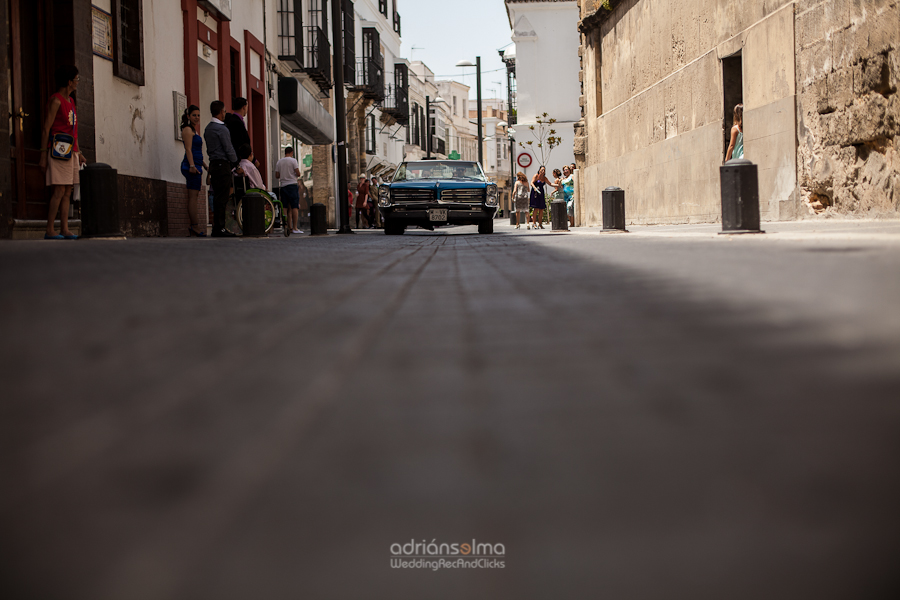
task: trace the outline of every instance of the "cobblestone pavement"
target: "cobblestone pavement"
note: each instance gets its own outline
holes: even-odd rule
[[[125,241],[0,243],[2,414],[0,418],[0,557],[3,598],[112,599],[590,598],[627,599],[888,598],[900,592],[896,569],[900,546],[900,249],[889,223],[880,230],[843,235],[781,235],[749,237],[529,232],[500,225],[493,236],[477,236],[470,227],[389,237],[378,234],[259,240],[138,239]],[[392,544],[469,543],[504,544],[504,569],[393,569],[390,562]]]

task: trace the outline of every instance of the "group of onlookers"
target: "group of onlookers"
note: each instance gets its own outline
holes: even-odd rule
[[[188,212],[190,220],[189,234],[205,238],[205,232],[199,229],[198,201],[203,169],[207,170],[206,182],[210,189],[210,204],[212,208],[213,237],[231,237],[236,235],[225,227],[226,217],[226,205],[234,190],[233,175],[248,177],[249,188],[267,191],[259,170],[260,163],[255,159],[245,121],[248,110],[248,104],[245,98],[234,98],[232,104],[232,113],[226,113],[224,103],[218,100],[211,103],[210,110],[212,118],[201,137],[198,131],[201,116],[199,107],[191,105],[183,113],[181,126],[185,152],[181,167],[188,191]],[[306,196],[306,189],[301,182],[299,165],[293,155],[293,148],[287,147],[283,158],[276,163],[275,176],[278,180],[282,204],[285,210],[283,227],[290,227],[295,234],[302,233],[298,228],[300,198]],[[209,165],[203,159],[203,142],[205,138]]]
[[[524,172],[517,173],[517,180],[513,190],[513,196],[516,214],[516,229],[520,228],[522,220],[526,220],[526,229],[544,229],[544,212],[547,206],[546,201],[546,185],[553,189],[550,200],[561,200],[566,202],[567,214],[570,226],[574,226],[574,182],[575,162],[553,171],[554,180],[552,182],[546,175],[546,168],[541,166],[531,179],[530,184]]]
[[[378,226],[375,207],[376,207],[378,190],[378,178],[373,176],[370,180],[364,176],[360,176],[358,185],[355,205],[356,211],[356,228],[360,228],[361,224],[361,216],[363,219],[367,228],[374,229]],[[351,206],[353,206],[352,197],[351,193]]]

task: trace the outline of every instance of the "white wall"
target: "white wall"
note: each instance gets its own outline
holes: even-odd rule
[[[562,2],[535,2],[507,4],[514,27],[512,39],[516,44],[517,122],[513,127],[517,143],[533,139],[528,129],[544,111],[557,120],[554,127],[562,141],[552,152],[547,164],[548,176],[552,169],[574,162],[574,123],[581,119],[580,101],[581,89],[578,77],[580,68],[578,52],[580,38],[577,28],[579,13],[576,1]],[[524,171],[529,177],[536,172],[540,162],[540,154],[531,149],[523,149],[516,143],[517,154],[526,151],[533,157],[532,165],[525,170],[516,163],[516,171]]]
[[[138,86],[113,75],[113,63],[97,56],[93,57],[94,70],[97,160],[109,164],[122,174],[180,183],[184,181],[180,168],[184,153],[183,143],[175,138],[176,122],[173,105],[173,91],[185,93],[184,32],[181,4],[170,0],[143,0],[143,41],[145,86]],[[233,3],[232,36],[242,44],[242,60],[247,49],[244,45],[244,29],[250,30],[258,39],[263,40],[263,0],[243,0]],[[217,71],[218,52],[212,52],[208,58],[203,55],[203,45],[198,42],[197,58],[199,67],[201,129],[210,121],[209,103],[218,97]],[[110,11],[110,0],[93,0],[94,6]],[[210,17],[206,23],[215,30],[215,21]],[[246,75],[242,64],[242,79]]]
[[[512,39],[516,44],[517,107],[519,122],[533,122],[536,117],[545,112],[560,121],[578,121],[581,116],[578,100],[581,93],[579,78],[579,33],[577,29],[579,14],[576,1],[563,2],[540,2],[516,3],[508,5],[514,25]]]
[[[184,90],[183,49],[183,23],[180,3],[163,0],[143,0],[143,25],[145,86],[139,86],[113,76],[113,63],[97,56],[93,56],[94,76],[97,161],[109,164],[121,174],[183,183],[180,167],[184,152],[183,144],[175,138],[175,122],[172,92]],[[110,12],[110,0],[93,0],[93,5]]]

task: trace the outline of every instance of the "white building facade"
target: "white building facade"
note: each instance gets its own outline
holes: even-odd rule
[[[574,126],[581,118],[579,99],[581,92],[579,80],[579,34],[577,29],[579,10],[576,1],[534,0],[505,0],[515,49],[505,54],[515,59],[515,112],[514,136],[517,142],[533,141],[532,148],[523,148],[516,144],[516,171],[523,171],[530,178],[540,166],[541,154],[533,148],[537,143],[531,133],[530,126],[537,126],[537,118],[556,119],[553,128],[562,141],[552,152],[546,166],[548,172],[574,162]]]

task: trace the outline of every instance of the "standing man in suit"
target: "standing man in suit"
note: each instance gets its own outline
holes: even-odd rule
[[[226,204],[232,192],[233,186],[232,168],[237,168],[238,175],[244,175],[239,166],[239,161],[233,145],[230,132],[224,121],[226,117],[224,103],[218,100],[211,103],[210,110],[213,118],[206,128],[204,133],[209,161],[209,174],[213,195],[214,219],[212,237],[235,237],[234,233],[225,229],[225,216]]]
[[[224,122],[230,133],[233,146],[236,149],[240,148],[245,144],[252,146],[251,140],[246,125],[246,119],[248,112],[248,101],[244,98],[238,97],[233,99],[232,106],[233,110],[225,116]],[[258,162],[254,161],[255,166],[260,167]]]

